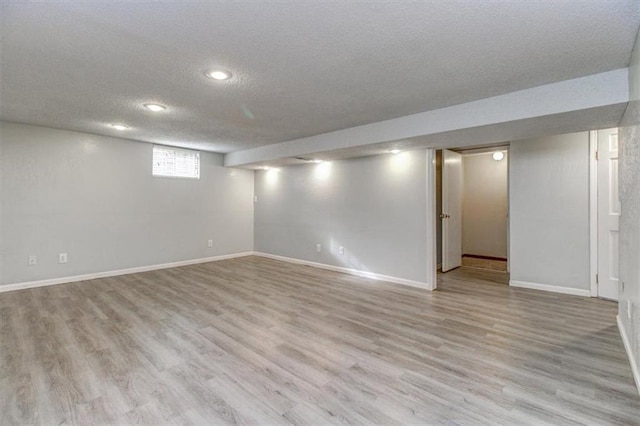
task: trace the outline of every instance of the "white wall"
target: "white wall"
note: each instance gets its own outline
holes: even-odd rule
[[[9,123],[0,123],[0,136],[2,179],[2,284],[25,282],[78,275],[251,251],[253,240],[253,171],[222,168],[222,158],[219,154],[201,153],[201,180],[161,178],[151,176],[152,145],[115,138]],[[68,252],[68,264],[58,264],[59,252]],[[37,255],[38,263],[34,266],[27,266],[28,255]],[[214,248],[207,248],[207,239],[214,240]]]
[[[282,167],[278,173],[273,170],[256,172],[255,189],[258,199],[255,211],[255,249],[260,252],[360,270],[421,282],[428,282],[427,269],[427,257],[433,255],[427,244],[426,151],[413,151],[392,155],[386,155],[336,161],[329,163]],[[317,242],[323,245],[322,253],[315,252]],[[338,254],[339,246],[345,246],[345,255]]]
[[[537,139],[515,141],[510,144],[510,256],[511,280],[581,290],[585,292],[589,289],[589,153],[588,132],[581,132]]]
[[[463,254],[479,255],[503,258],[507,258],[507,241],[508,183],[508,153],[502,150],[505,154],[505,158],[499,162],[492,159],[493,152],[463,154],[463,197],[462,246]]]
[[[620,279],[624,286],[620,291],[619,298],[619,315],[621,330],[626,339],[631,362],[633,366],[637,385],[640,391],[640,34],[636,40],[634,51],[631,59],[629,77],[630,101],[622,120],[619,131],[620,155],[620,196],[621,206],[620,229]]]

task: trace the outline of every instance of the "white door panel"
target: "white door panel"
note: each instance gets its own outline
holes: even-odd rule
[[[618,187],[618,128],[598,131],[598,163],[597,167],[598,231],[598,296],[607,299],[618,300],[619,267],[618,262],[619,227],[620,205]]]
[[[461,266],[462,248],[462,187],[463,181],[462,158],[461,154],[447,150],[443,150],[442,185],[442,243],[443,247],[442,254],[442,271],[445,272],[455,268]]]

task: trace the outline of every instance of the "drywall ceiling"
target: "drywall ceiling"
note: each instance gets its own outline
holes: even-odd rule
[[[253,2],[146,2],[79,1],[69,2],[3,2],[0,7],[1,19],[0,119],[221,152],[245,150],[458,104],[559,81],[627,67],[640,17],[636,1],[434,1],[416,2],[321,2],[317,1]],[[229,82],[208,81],[204,72],[219,66],[235,74]],[[140,105],[145,102],[159,102],[170,107],[165,113],[153,114]],[[128,124],[132,128],[120,133],[107,125],[115,122]]]

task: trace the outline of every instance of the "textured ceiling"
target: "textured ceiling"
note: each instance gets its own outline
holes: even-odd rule
[[[448,106],[553,82],[626,67],[640,20],[638,1],[434,1],[414,2],[202,2],[2,2],[1,7],[0,119],[223,152],[252,148]],[[204,71],[218,66],[232,71],[234,79],[220,83],[205,79]],[[144,110],[140,104],[154,101],[167,105],[169,110],[158,115]],[[127,123],[131,129],[121,133],[107,126],[115,122]]]

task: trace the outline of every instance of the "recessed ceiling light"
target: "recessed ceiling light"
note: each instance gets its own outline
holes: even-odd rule
[[[167,107],[163,105],[159,104],[151,103],[146,103],[142,105],[147,109],[154,112],[158,112],[166,110]]]
[[[393,154],[397,154],[401,152],[401,150],[397,149],[392,149],[388,151]]]
[[[206,76],[207,75],[210,78],[215,80],[222,81],[230,79],[232,75],[229,71],[221,70],[214,70],[207,72]]]
[[[314,159],[313,162],[317,164],[323,163],[325,161],[321,159]]]
[[[119,130],[121,131],[130,129],[130,127],[122,124],[117,124],[118,123],[114,124],[110,124],[111,127],[117,130]]]
[[[493,153],[492,158],[496,161],[501,161],[504,157],[504,153],[500,151],[498,151]]]

